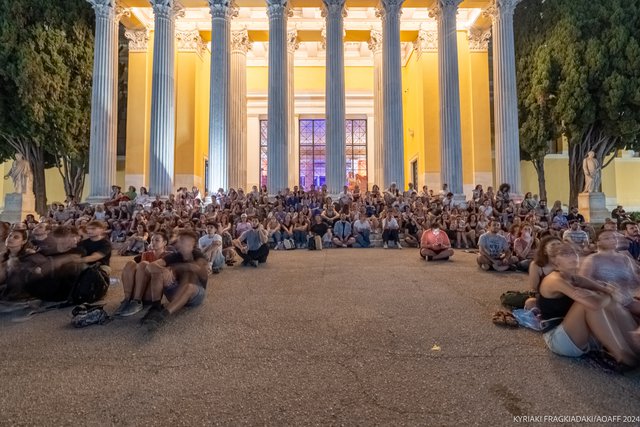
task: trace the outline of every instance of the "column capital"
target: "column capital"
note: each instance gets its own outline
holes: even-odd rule
[[[489,17],[493,20],[497,19],[505,15],[513,15],[516,7],[522,0],[492,0],[490,4],[487,8],[483,10],[483,14]]]
[[[416,51],[419,58],[422,52],[438,52],[438,35],[437,31],[433,30],[419,29],[418,36],[413,43],[413,47]]]
[[[176,0],[149,0],[152,6],[155,16],[161,16],[166,17],[172,19],[184,16],[184,9],[182,5]]]
[[[429,16],[432,18],[439,19],[443,14],[456,15],[458,10],[458,7],[462,0],[436,0],[433,7],[429,9]]]
[[[340,16],[343,18],[347,16],[347,12],[345,6],[346,0],[323,0],[323,6],[321,10],[321,17],[333,17]]]
[[[395,14],[399,15],[403,12],[401,10],[404,0],[380,0],[380,6],[376,10],[376,16],[380,17],[385,20],[386,16]]]
[[[147,29],[139,30],[134,30],[126,29],[125,32],[125,38],[129,40],[129,45],[128,47],[130,52],[142,52],[147,51],[148,47],[149,35]]]
[[[208,0],[210,15],[211,13],[212,18],[220,18],[227,19],[238,16],[238,8],[232,0]]]
[[[248,32],[246,28],[238,30],[231,30],[230,51],[233,52],[240,52],[246,54],[250,50],[252,46],[252,42],[249,38]]]
[[[269,18],[274,17],[289,17],[289,4],[288,0],[267,0],[267,14]]]
[[[469,50],[473,52],[486,52],[488,49],[488,45],[491,38],[491,30],[489,29],[483,30],[471,28],[468,31]]]
[[[92,6],[95,12],[96,17],[111,18],[116,21],[120,20],[122,16],[130,16],[130,10],[124,8],[120,6],[119,1],[115,0],[87,0]]]
[[[287,48],[288,52],[294,52],[299,48],[298,29],[294,28],[287,31]]]
[[[206,46],[202,39],[199,31],[194,29],[195,30],[177,30],[175,35],[177,41],[177,45],[176,47],[178,51],[187,52],[195,52],[200,56],[204,51]]]
[[[368,41],[368,46],[369,48],[374,54],[382,51],[382,31],[375,29],[372,28],[370,31],[370,37]]]

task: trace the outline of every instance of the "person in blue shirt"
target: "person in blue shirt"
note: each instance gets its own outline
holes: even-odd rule
[[[346,213],[342,212],[340,215],[340,219],[336,221],[333,227],[333,244],[337,247],[341,247],[345,248],[354,244],[356,240],[353,236],[351,223],[347,219]]]

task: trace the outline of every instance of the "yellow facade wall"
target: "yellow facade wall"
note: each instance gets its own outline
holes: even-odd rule
[[[303,66],[294,68],[294,88],[297,93],[311,92],[324,93],[326,88],[325,73],[325,67]],[[363,67],[349,66],[345,68],[345,90],[349,92],[373,92],[373,67]],[[247,69],[247,92],[267,92],[268,88],[268,67],[261,67],[249,66]]]
[[[199,60],[198,53],[187,51],[185,52],[178,52],[176,64],[176,122],[174,176],[174,187],[186,187],[190,189],[194,184],[195,160],[196,102],[196,67]]]
[[[147,179],[149,168],[150,144],[151,102],[153,43],[153,32],[150,32],[147,52],[129,51],[127,113],[125,178],[128,185],[133,185],[137,187],[147,184]]]

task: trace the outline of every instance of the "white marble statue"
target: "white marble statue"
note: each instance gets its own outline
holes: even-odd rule
[[[5,179],[11,178],[15,188],[15,192],[20,194],[31,193],[31,185],[33,177],[29,163],[21,154],[17,153],[11,168],[7,175],[4,176]]]
[[[601,167],[598,161],[595,157],[595,153],[593,151],[589,151],[587,157],[583,161],[583,170],[585,181],[583,192],[586,193],[591,193],[598,192],[600,187],[601,173]]]

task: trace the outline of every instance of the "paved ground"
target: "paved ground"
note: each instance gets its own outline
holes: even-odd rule
[[[179,315],[151,336],[138,326],[139,317],[79,330],[69,327],[69,312],[42,313],[29,322],[16,324],[0,319],[0,425],[50,425],[210,425],[507,425],[518,415],[640,415],[640,380],[600,372],[583,362],[555,357],[547,351],[540,335],[526,330],[504,330],[491,325],[490,314],[499,307],[498,298],[504,290],[524,288],[525,276],[514,272],[501,275],[479,272],[470,254],[460,253],[448,264],[427,264],[419,260],[416,250],[338,249],[319,252],[297,251],[272,253],[267,264],[256,269],[236,267],[211,278],[205,305]],[[110,309],[119,303],[122,290],[118,287],[109,290]],[[122,258],[115,258],[115,266],[122,266]]]

